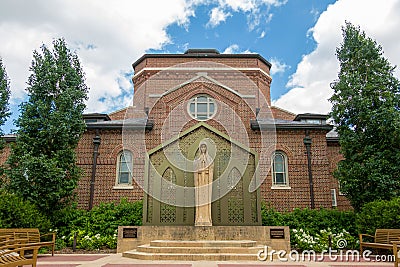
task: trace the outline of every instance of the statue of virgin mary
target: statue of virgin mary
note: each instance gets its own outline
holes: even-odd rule
[[[207,145],[205,142],[201,142],[199,146],[199,156],[195,159],[194,164],[195,170],[194,174],[195,192],[195,203],[196,207],[195,212],[195,226],[212,226],[211,207],[212,191],[213,173],[214,165],[212,157],[208,153]]]

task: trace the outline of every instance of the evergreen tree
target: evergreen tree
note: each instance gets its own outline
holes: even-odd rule
[[[32,64],[30,69],[31,74],[28,80],[28,85],[27,89],[29,100],[20,105],[21,115],[16,121],[17,131],[17,141],[9,158],[10,167],[9,172],[10,189],[19,194],[24,198],[34,203],[46,213],[50,214],[66,205],[72,198],[80,176],[80,170],[76,165],[75,149],[81,136],[85,129],[85,124],[82,117],[87,97],[88,89],[84,82],[84,75],[77,55],[71,52],[62,38],[53,42],[53,51],[49,50],[44,44],[41,48],[41,52],[34,51]]]
[[[333,105],[332,114],[340,139],[341,151],[345,159],[339,163],[335,175],[340,182],[341,189],[346,195],[355,209],[359,210],[364,204],[379,199],[389,199],[400,195],[400,99],[399,81],[394,77],[394,68],[383,55],[382,47],[369,37],[359,28],[347,22],[343,29],[343,41],[337,49],[337,57],[340,63],[340,70],[337,81],[331,84],[335,92],[330,100]]]
[[[0,127],[4,125],[7,119],[10,114],[8,104],[10,96],[9,79],[6,72],[2,59],[0,57]],[[0,143],[0,148],[1,150],[4,146],[4,142],[2,140]],[[0,134],[1,136],[5,133],[0,129]]]

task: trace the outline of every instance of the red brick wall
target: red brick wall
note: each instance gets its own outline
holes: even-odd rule
[[[125,113],[126,115],[127,108],[123,108],[123,109],[113,112],[109,114],[108,114],[111,120],[123,120],[125,117]]]
[[[290,189],[271,189],[272,183],[272,176],[270,171],[261,189],[261,194],[266,202],[272,204],[272,206],[281,211],[289,211],[297,207],[301,208],[310,207],[310,192],[307,160],[306,149],[302,139],[306,136],[304,130],[277,130],[277,149],[285,152],[288,158],[288,176]],[[330,187],[331,177],[329,170],[330,165],[327,154],[327,147],[325,137],[326,131],[311,131],[310,136],[312,139],[311,152],[312,156],[312,171],[314,184],[315,206],[317,208],[321,207],[332,208],[331,202]]]
[[[331,187],[332,189],[336,189],[337,197],[338,209],[341,210],[347,210],[352,209],[351,205],[348,199],[344,195],[340,193],[338,180],[333,176],[333,172],[336,170],[338,162],[339,162],[344,159],[343,155],[340,152],[340,146],[338,142],[328,142],[327,153],[328,151],[328,156],[330,164],[329,171],[331,175]]]
[[[236,57],[228,58],[222,58],[208,57],[210,58],[202,57],[197,58],[191,57],[167,57],[162,57],[156,58],[152,57],[146,58],[135,67],[135,73],[139,72],[144,68],[165,68],[185,63],[198,62],[210,62],[214,63],[223,64],[233,68],[259,68],[269,74],[270,72],[269,67],[260,60],[256,58],[234,58]]]
[[[143,153],[139,153],[134,148],[127,145],[124,146],[122,140],[122,130],[100,130],[99,134],[101,138],[101,143],[99,147],[99,153],[97,161],[97,165],[95,181],[94,206],[102,202],[118,201],[122,198],[132,201],[142,199],[143,195],[142,189],[134,182],[133,189],[113,189],[116,183],[117,169],[117,159],[120,152],[124,149],[130,150],[134,156],[134,164],[133,175],[135,179],[143,177],[144,165],[144,158]],[[89,201],[90,183],[92,171],[93,155],[93,138],[97,135],[93,129],[85,132],[78,145],[77,152],[77,162],[83,171],[83,175],[78,185],[78,202],[80,207],[87,208]],[[137,133],[133,133],[132,138],[134,138]]]
[[[296,114],[290,112],[274,106],[272,106],[271,109],[273,116],[275,119],[279,119],[293,121],[296,116]]]
[[[156,74],[159,73],[159,70],[142,70],[145,68],[166,68],[186,63],[188,64],[183,67],[207,67],[207,62],[213,63],[212,67],[225,67],[221,64],[234,68],[240,68],[261,69],[259,70],[241,70],[241,72],[251,80],[264,96],[269,106],[271,102],[270,95],[270,85],[272,80],[269,74],[269,67],[260,60],[255,58],[202,58],[168,58],[162,57],[160,58],[147,58],[137,65],[135,69],[135,75],[133,78],[133,82],[135,86],[135,91],[144,90],[143,83]],[[171,79],[167,78],[163,79],[163,83],[159,87],[166,88],[171,88],[175,86],[174,82],[180,79],[185,81],[193,77],[193,72],[188,74],[187,79],[182,77],[178,78],[173,76],[175,71],[171,71]],[[227,79],[226,75],[232,75],[236,72],[234,70],[224,71],[219,71],[213,70],[214,76],[212,76],[218,80],[235,80],[233,79]],[[236,84],[234,88],[240,90],[240,86]],[[196,66],[195,63],[201,64]]]

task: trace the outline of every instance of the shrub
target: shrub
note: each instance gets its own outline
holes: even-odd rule
[[[23,200],[22,198],[12,193],[7,192],[6,190],[2,189],[0,192],[0,228],[38,228],[40,232],[44,233],[48,232],[51,227],[50,220],[41,213],[36,206],[28,201]]]
[[[261,212],[263,225],[273,226],[277,226],[281,225],[290,227],[291,233],[291,246],[302,250],[307,249],[313,249],[317,251],[320,251],[328,248],[329,242],[329,236],[331,236],[331,240],[332,248],[334,248],[339,238],[345,239],[348,245],[347,248],[355,248],[357,244],[357,233],[355,225],[355,213],[352,211],[341,211],[333,209],[316,209],[312,210],[307,208],[303,209],[295,209],[291,212],[279,212],[269,206],[263,204]]]
[[[400,229],[400,197],[389,200],[390,201],[380,200],[375,201],[365,204],[361,210],[357,215],[356,222],[357,229],[359,233],[364,233],[373,235],[376,229]]]
[[[288,226],[292,229],[307,229],[312,234],[317,234],[322,229],[336,229],[340,230],[344,229],[352,235],[357,235],[355,224],[355,213],[352,211],[341,211],[334,209],[315,209],[313,210],[308,208],[302,209],[295,208],[292,212],[279,212],[270,207],[263,205],[261,214],[262,214],[263,225],[275,226],[276,225],[283,225]]]
[[[118,226],[130,226],[141,225],[142,221],[142,210],[143,208],[142,201],[130,202],[123,198],[118,204],[112,203],[103,203],[89,211],[78,209],[74,206],[66,208],[56,213],[54,218],[56,226],[58,230],[58,238],[64,241],[59,242],[59,247],[68,246],[72,246],[75,233],[77,237],[77,248],[92,250],[102,248],[116,248],[117,238],[117,232]]]

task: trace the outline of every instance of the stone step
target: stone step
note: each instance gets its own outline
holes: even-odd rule
[[[236,247],[216,246],[210,247],[212,246],[181,246],[177,247],[167,246],[159,247],[161,246],[142,245],[137,248],[137,252],[154,253],[161,253],[161,254],[165,253],[182,254],[182,253],[189,254],[199,254],[216,253],[249,254],[257,254],[258,251],[264,248],[263,246],[241,247]]]
[[[141,252],[135,251],[128,251],[123,253],[123,257],[134,258],[132,259],[149,260],[171,260],[178,261],[182,260],[187,261],[234,261],[257,261],[257,254],[245,254],[223,253],[214,253],[196,254],[174,253],[157,253],[157,254]]]
[[[181,241],[173,240],[154,240],[150,242],[150,246],[155,247],[252,247],[256,246],[257,242],[252,240],[185,240]]]

